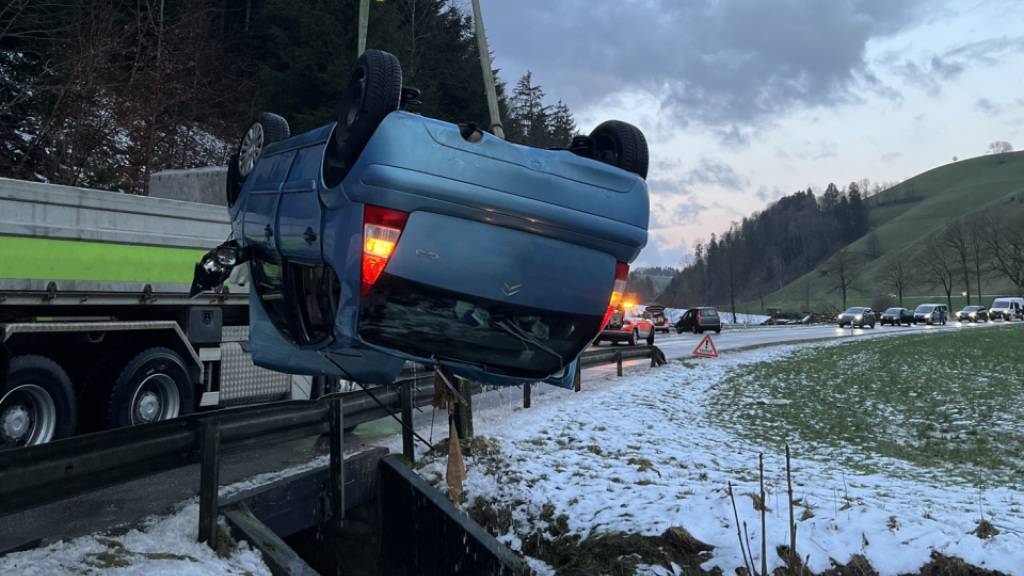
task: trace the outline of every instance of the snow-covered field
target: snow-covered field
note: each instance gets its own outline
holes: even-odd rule
[[[698,539],[716,547],[706,567],[718,566],[728,574],[743,564],[726,485],[733,482],[740,519],[749,523],[751,547],[759,560],[760,541],[759,518],[750,495],[757,492],[757,454],[765,450],[768,566],[781,566],[774,547],[789,543],[784,455],[730,433],[711,422],[705,406],[727,374],[736,367],[763,360],[780,359],[807,345],[733,354],[717,360],[678,362],[618,379],[586,380],[583,393],[566,393],[523,411],[510,406],[475,414],[475,434],[492,439],[495,448],[484,456],[467,457],[466,503],[482,498],[511,513],[511,528],[499,538],[515,549],[523,548],[522,537],[565,513],[569,530],[582,536],[611,531],[657,535],[674,526],[682,526]],[[905,462],[891,459],[884,473],[857,474],[830,461],[802,455],[799,443],[792,446],[799,552],[815,572],[829,568],[833,559],[844,564],[854,555],[864,555],[882,576],[915,571],[928,562],[933,550],[987,568],[1024,575],[1024,491],[989,485],[983,492],[973,485],[909,480]],[[439,458],[422,467],[421,474],[443,488],[444,461]],[[984,541],[972,534],[983,512],[1000,533]],[[668,573],[651,567],[649,573]]]
[[[704,568],[719,567],[728,575],[743,564],[726,484],[733,483],[740,519],[749,525],[750,546],[760,564],[761,533],[752,495],[757,492],[757,453],[765,452],[768,564],[772,567],[782,565],[774,547],[789,543],[784,455],[749,437],[743,438],[716,424],[710,405],[731,372],[756,362],[785,359],[808,348],[841,345],[825,343],[730,353],[717,360],[680,360],[659,368],[638,370],[622,378],[590,375],[580,393],[558,390],[544,395],[530,410],[521,409],[517,390],[508,390],[504,401],[475,413],[475,432],[489,448],[467,457],[466,503],[485,500],[512,520],[499,539],[522,552],[525,536],[548,526],[561,526],[582,537],[613,532],[658,536],[671,527],[683,527],[697,539],[716,547]],[[890,458],[872,474],[859,474],[794,441],[793,462],[799,552],[815,573],[862,554],[882,576],[918,571],[934,551],[1012,575],[1024,575],[1024,490],[1000,485],[976,486],[910,473],[911,463]],[[195,542],[198,506],[193,500],[181,503],[173,514],[147,519],[139,527],[84,537],[0,558],[0,574],[269,574],[258,553],[242,542],[218,554]],[[422,476],[444,489],[445,459],[420,456]],[[321,464],[322,458],[295,469],[259,477],[221,490],[224,495]],[[986,540],[972,534],[982,514],[1000,531]],[[636,574],[672,574],[666,568],[641,565]],[[541,560],[529,559],[540,574],[553,574]],[[748,403],[778,403],[778,398],[750,397]],[[400,451],[400,438],[391,437],[382,444]],[[433,436],[444,435],[445,428],[438,419]]]

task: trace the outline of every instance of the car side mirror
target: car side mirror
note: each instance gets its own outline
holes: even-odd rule
[[[248,250],[240,246],[236,240],[230,240],[206,253],[195,266],[194,275],[190,291],[190,297],[194,297],[201,292],[217,288],[227,280],[235,266],[244,262],[248,259]]]

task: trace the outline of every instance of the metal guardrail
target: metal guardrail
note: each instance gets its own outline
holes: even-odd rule
[[[333,400],[342,398],[344,426],[348,428],[399,412],[401,385],[430,382],[433,376],[430,371],[417,375],[406,373],[394,384],[363,391],[330,394],[313,401],[290,401],[217,410],[150,424],[89,434],[41,445],[0,452],[0,517],[172,469],[200,463],[203,458],[203,426],[213,422],[219,431],[220,451],[231,452],[251,446],[325,434],[330,428],[330,406]],[[591,350],[581,355],[581,366],[618,363],[621,375],[621,362],[626,359],[651,358],[653,363],[663,356],[657,347],[639,347],[628,349]],[[433,396],[433,386],[415,386],[411,404],[418,406],[429,404]],[[471,394],[478,394],[484,388],[474,383]]]

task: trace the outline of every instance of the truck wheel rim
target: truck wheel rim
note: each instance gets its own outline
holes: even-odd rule
[[[256,161],[260,156],[264,143],[264,133],[261,122],[254,122],[247,131],[240,146],[238,166],[240,176],[245,177],[253,170]]]
[[[55,403],[51,395],[42,387],[32,383],[19,385],[6,393],[0,401],[0,448],[35,445],[49,442],[53,437],[56,426],[57,412]]]
[[[180,414],[180,395],[175,381],[168,375],[161,373],[157,373],[149,376],[139,385],[133,396],[131,407],[131,421],[133,425],[142,424],[174,418]]]

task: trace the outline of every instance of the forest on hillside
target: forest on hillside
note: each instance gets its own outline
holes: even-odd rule
[[[294,134],[333,121],[339,96],[356,58],[358,0],[9,0],[0,12],[0,176],[28,179],[146,194],[149,175],[158,170],[224,164],[247,122],[258,111],[273,111],[289,119]],[[367,46],[393,52],[402,63],[405,84],[422,90],[421,104],[413,110],[433,118],[490,125],[472,18],[451,0],[391,0],[371,3]],[[561,101],[552,104],[528,72],[509,89],[496,73],[499,106],[506,135],[513,141],[541,147],[567,146],[576,129],[570,109]]]
[[[676,275],[659,298],[660,303],[672,306],[715,304],[734,306],[736,301],[756,300],[808,272],[839,249],[864,235],[868,228],[868,207],[859,183],[853,182],[841,190],[831,182],[819,197],[810,188],[787,196],[733,225],[720,236],[713,234],[710,239],[695,246],[693,261]]]

